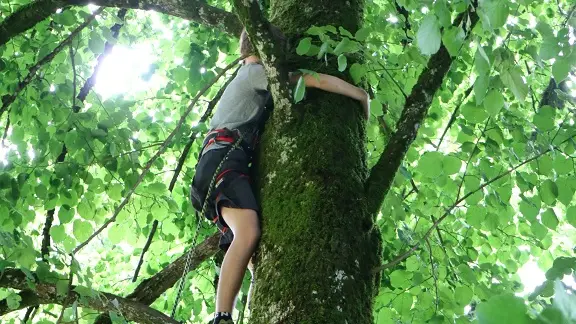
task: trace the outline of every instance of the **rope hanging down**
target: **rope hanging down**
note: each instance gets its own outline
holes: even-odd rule
[[[216,169],[211,180],[202,208],[200,218],[196,214],[197,222],[196,231],[193,238],[191,247],[187,253],[184,269],[177,290],[176,297],[171,314],[171,318],[175,319],[176,311],[182,295],[187,274],[188,274],[193,257],[194,259],[195,250],[194,248],[196,245],[201,225],[201,221],[205,216],[205,214],[208,208],[208,201],[213,191],[217,176],[219,174],[220,170],[232,151],[240,147],[240,143],[242,142],[242,136],[238,131],[238,138],[233,144],[227,152],[224,157],[219,164]]]

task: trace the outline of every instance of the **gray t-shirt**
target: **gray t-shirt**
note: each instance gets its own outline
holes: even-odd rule
[[[265,106],[268,95],[267,87],[268,83],[263,65],[255,63],[249,63],[242,66],[235,77],[225,90],[219,102],[210,124],[210,129],[219,129],[223,128],[234,129],[252,123],[257,123],[264,113]]]

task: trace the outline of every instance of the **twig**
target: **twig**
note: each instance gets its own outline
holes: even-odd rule
[[[136,282],[138,277],[139,272],[144,261],[144,257],[149,248],[151,244],[159,223],[158,220],[154,220],[150,233],[144,247],[142,252],[137,266],[133,277],[132,282]]]
[[[50,231],[54,218],[55,209],[51,209],[47,211],[47,215],[44,227],[42,233],[43,236],[41,248],[41,256],[43,261],[47,263],[47,257],[45,256],[49,255],[51,242]]]
[[[6,146],[5,145],[5,141],[7,137],[11,123],[11,120],[9,115],[8,115],[2,139],[2,147]]]
[[[127,203],[147,174],[154,163],[165,151],[174,137],[181,128],[186,119],[201,96],[229,70],[234,66],[238,64],[241,58],[240,57],[226,67],[220,72],[202,89],[200,91],[192,101],[188,108],[181,117],[176,127],[175,128],[166,139],[163,144],[157,152],[148,162],[143,169],[141,174],[135,183],[126,195],[126,196],[117,208],[116,208],[112,217],[108,220],[87,239],[75,248],[72,252],[74,254],[81,250],[84,247],[93,239],[97,236],[107,227],[116,220],[117,217],[120,212]]]
[[[428,246],[429,252],[429,257],[431,269],[431,273],[433,277],[434,281],[435,291],[435,313],[439,312],[438,311],[439,303],[438,284],[437,280],[438,280],[436,273],[435,265],[434,264],[432,252],[432,248],[428,238],[425,239],[425,240]]]
[[[72,46],[73,45],[70,45],[69,50],[69,54],[70,56],[73,73],[73,85],[72,106],[74,110],[76,106],[77,81],[77,77],[75,59],[75,52]]]
[[[394,1],[395,8],[398,13],[404,17],[405,21],[404,27],[402,28],[405,34],[405,39],[402,40],[403,49],[405,49],[408,44],[413,40],[408,34],[408,31],[412,30],[411,29],[411,25],[409,21],[410,12],[403,7],[399,5],[397,1]]]
[[[437,145],[436,146],[436,150],[438,151],[442,143],[445,136],[456,120],[456,118],[462,105],[473,90],[473,86],[470,86],[465,92],[462,101],[457,105],[452,114],[450,118],[447,126],[444,130],[441,136]]]
[[[29,69],[28,75],[19,83],[14,92],[10,95],[6,95],[2,97],[2,105],[0,108],[0,118],[7,109],[9,105],[14,102],[17,97],[24,88],[31,83],[31,82],[40,68],[52,60],[62,49],[70,44],[74,38],[96,18],[104,9],[104,7],[101,7],[94,12],[91,16],[86,19],[84,23],[80,24],[77,28],[72,31],[68,37],[64,40],[50,53],[36,63],[33,67]]]
[[[63,303],[62,304],[62,309],[58,319],[57,318],[56,324],[60,324],[63,319],[65,310],[66,309],[68,304],[67,301],[71,295],[72,287],[73,285],[74,273],[73,269],[74,265],[74,257],[72,254],[70,255],[71,259],[69,267],[69,274],[67,290],[66,294],[66,298],[65,298]]]
[[[28,308],[22,321],[23,324],[29,323],[28,322],[28,321],[32,321],[35,315],[37,310],[38,310],[39,306],[33,306]]]
[[[472,159],[480,141],[480,140],[484,135],[490,122],[490,118],[488,118],[480,135],[477,139],[475,144],[466,163],[466,164],[463,176],[462,175],[462,180],[459,185],[457,193],[456,199],[459,199],[462,187],[464,183],[467,173],[468,167]]]
[[[423,236],[421,240],[426,240],[442,221],[448,217],[453,209],[457,207],[462,202],[474,194],[482,190],[489,185],[508,175],[524,165],[531,162],[552,151],[553,147],[523,162],[503,173],[491,179],[474,190],[468,193],[458,200],[446,210],[444,214],[436,221],[432,225]],[[383,265],[375,269],[376,272],[391,268],[407,258],[415,252],[420,247],[421,241],[407,251],[395,258],[390,262]],[[576,135],[574,135],[558,144],[562,144],[575,138]]]

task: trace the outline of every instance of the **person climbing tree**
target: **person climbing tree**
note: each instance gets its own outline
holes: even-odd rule
[[[236,296],[241,286],[243,276],[260,237],[259,210],[258,204],[251,187],[249,176],[249,167],[257,140],[259,128],[268,98],[268,84],[265,71],[244,29],[240,38],[240,54],[245,58],[236,76],[225,90],[210,123],[210,130],[205,137],[196,168],[191,190],[191,197],[194,208],[204,213],[205,217],[215,223],[223,235],[219,245],[226,253],[222,265],[217,291],[214,324],[233,324],[232,313]],[[290,73],[290,81],[295,84],[301,77],[306,86],[347,96],[360,101],[364,110],[366,121],[369,117],[369,96],[365,91],[336,77],[324,74],[315,75]],[[271,30],[278,45],[286,47],[285,37],[278,28],[271,26]]]

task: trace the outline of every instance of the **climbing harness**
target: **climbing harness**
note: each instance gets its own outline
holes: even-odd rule
[[[184,269],[178,287],[175,300],[171,314],[171,318],[175,319],[176,310],[182,296],[186,277],[190,269],[191,263],[194,256],[195,249],[201,225],[201,220],[205,217],[208,206],[208,202],[221,169],[224,163],[235,149],[242,148],[241,144],[243,139],[241,132],[237,130],[238,138],[233,142],[224,137],[219,137],[217,136],[208,140],[201,150],[200,155],[201,157],[205,148],[216,142],[222,141],[227,142],[232,144],[218,165],[211,179],[202,207],[200,216],[196,211],[197,225],[195,234],[194,234],[191,247],[187,253]],[[207,139],[213,132],[217,132],[220,130],[216,130],[207,134]]]

